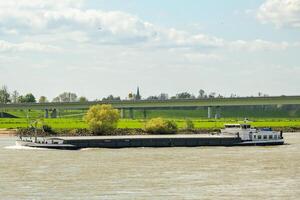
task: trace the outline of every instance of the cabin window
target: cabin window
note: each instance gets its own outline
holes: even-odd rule
[[[269,135],[269,139],[273,139],[273,135]]]
[[[274,139],[277,139],[277,135],[274,135]]]
[[[256,139],[256,135],[254,135],[254,139]]]
[[[226,128],[240,128],[240,125],[225,125]]]
[[[265,135],[264,134],[263,139],[267,139],[267,135]]]
[[[242,125],[241,125],[243,129],[249,129],[250,127],[250,125],[244,125],[246,124]]]
[[[258,139],[261,139],[261,135],[258,135]]]

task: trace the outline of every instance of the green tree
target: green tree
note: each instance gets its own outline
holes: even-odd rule
[[[195,97],[195,96],[187,92],[184,92],[176,94],[176,99],[194,99]]]
[[[11,99],[13,103],[18,103],[18,100],[19,94],[16,90],[14,91],[13,91],[11,95]]]
[[[111,105],[103,104],[105,105],[99,105],[91,106],[86,115],[84,119],[88,124],[91,131],[95,134],[103,134],[107,132],[111,132],[117,128],[117,124],[120,117],[118,110],[113,108]]]
[[[208,96],[204,93],[206,92],[202,89],[199,90],[199,94],[198,98],[201,99],[205,98]]]
[[[77,100],[77,95],[75,93],[69,92],[65,92],[61,94],[57,97],[52,100],[54,101],[55,99],[55,102],[76,102]]]
[[[131,100],[135,97],[134,96],[131,92],[128,94],[128,99]]]
[[[161,118],[154,118],[150,120],[145,124],[145,131],[149,133],[156,134],[172,134],[176,133],[178,129],[177,125],[174,121],[168,120]]]
[[[38,102],[40,103],[44,103],[48,102],[47,98],[44,96],[42,96],[40,97]]]
[[[168,94],[166,93],[161,93],[158,97],[159,100],[168,100],[169,98]]]
[[[25,94],[27,95],[23,96],[22,95],[18,97],[18,102],[23,103],[35,103],[36,101],[36,100],[35,96],[31,93],[28,93],[30,94]]]
[[[52,101],[53,102],[60,102],[60,98],[59,97],[55,97]]]
[[[86,97],[82,96],[78,98],[80,99],[78,101],[82,103],[87,102],[88,102],[88,99]]]
[[[8,91],[7,86],[4,85],[0,90],[0,103],[4,103],[5,104],[9,102],[10,102],[10,95]]]
[[[150,96],[146,98],[148,99],[146,100],[158,100],[158,97],[156,96]]]
[[[106,101],[118,101],[122,99],[118,96],[114,97],[116,96],[110,95],[107,97],[105,97],[101,100]]]

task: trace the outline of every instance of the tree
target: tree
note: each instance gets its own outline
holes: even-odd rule
[[[35,103],[36,101],[36,100],[35,96],[31,93],[27,94],[26,93],[25,98],[26,102],[31,103]]]
[[[18,102],[23,103],[35,103],[36,101],[36,99],[32,93],[28,93],[30,94],[25,94],[27,95],[23,96],[22,95],[18,97]]]
[[[131,100],[134,98],[134,95],[131,93],[128,94],[128,99]]]
[[[176,94],[176,99],[194,99],[195,97],[195,96],[187,92],[184,92]]]
[[[88,102],[88,99],[86,97],[82,96],[80,97],[79,98],[79,102],[84,103],[84,102]]]
[[[205,91],[202,89],[199,90],[199,94],[198,98],[202,99],[208,97],[205,95]]]
[[[88,124],[91,131],[95,134],[102,134],[104,133],[113,131],[117,126],[118,121],[120,117],[120,115],[117,109],[115,109],[110,105],[105,104],[103,105],[97,105],[90,107],[85,117],[84,118],[85,120]]]
[[[156,100],[160,99],[156,96],[151,96],[147,97],[147,100]]]
[[[53,98],[52,102],[60,102],[60,98],[58,97],[54,97],[56,98]]]
[[[168,94],[164,93],[161,93],[158,97],[159,100],[168,100],[169,98]]]
[[[164,93],[162,93],[157,96],[150,96],[146,99],[149,100],[165,100],[169,99],[169,98],[168,94]]]
[[[118,96],[114,97],[116,96],[110,95],[107,97],[102,98],[103,101],[118,101],[122,99]]]
[[[224,96],[220,94],[218,94],[217,98],[224,98]]]
[[[0,103],[4,103],[5,104],[10,102],[10,95],[8,91],[7,86],[4,85],[0,90]]]
[[[215,92],[212,92],[209,94],[209,98],[215,98],[216,94]]]
[[[18,100],[19,94],[16,90],[14,91],[13,91],[11,95],[11,99],[12,103],[18,103]]]
[[[56,102],[76,102],[77,100],[77,95],[74,93],[69,92],[65,92],[59,95],[59,96],[55,98]]]
[[[232,93],[230,96],[230,98],[236,98],[237,96],[237,95]]]
[[[19,103],[24,103],[25,102],[24,97],[25,96],[22,95],[18,96],[17,101]]]
[[[48,102],[47,98],[44,96],[42,96],[40,97],[38,102],[40,103],[44,103]]]

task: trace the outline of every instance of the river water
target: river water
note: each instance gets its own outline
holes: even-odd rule
[[[44,150],[13,147],[15,138],[0,137],[0,199],[124,199],[250,199],[300,199],[300,133],[289,133],[284,135],[286,141],[290,145],[263,147],[209,147],[187,148],[156,148],[116,149],[87,149],[76,151]]]

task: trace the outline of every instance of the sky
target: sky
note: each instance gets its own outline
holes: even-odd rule
[[[234,94],[241,96],[249,96],[256,95],[260,92],[274,96],[279,95],[300,95],[300,0],[212,0],[208,1],[190,0],[49,0],[0,0],[0,85],[7,85],[10,91],[16,90],[23,94],[31,92],[38,97],[44,95],[51,99],[65,91],[74,92],[91,100],[98,99],[111,94],[124,98],[139,86],[143,97],[165,93],[172,95],[185,91],[197,94],[200,89],[210,92],[215,92],[227,96]]]

